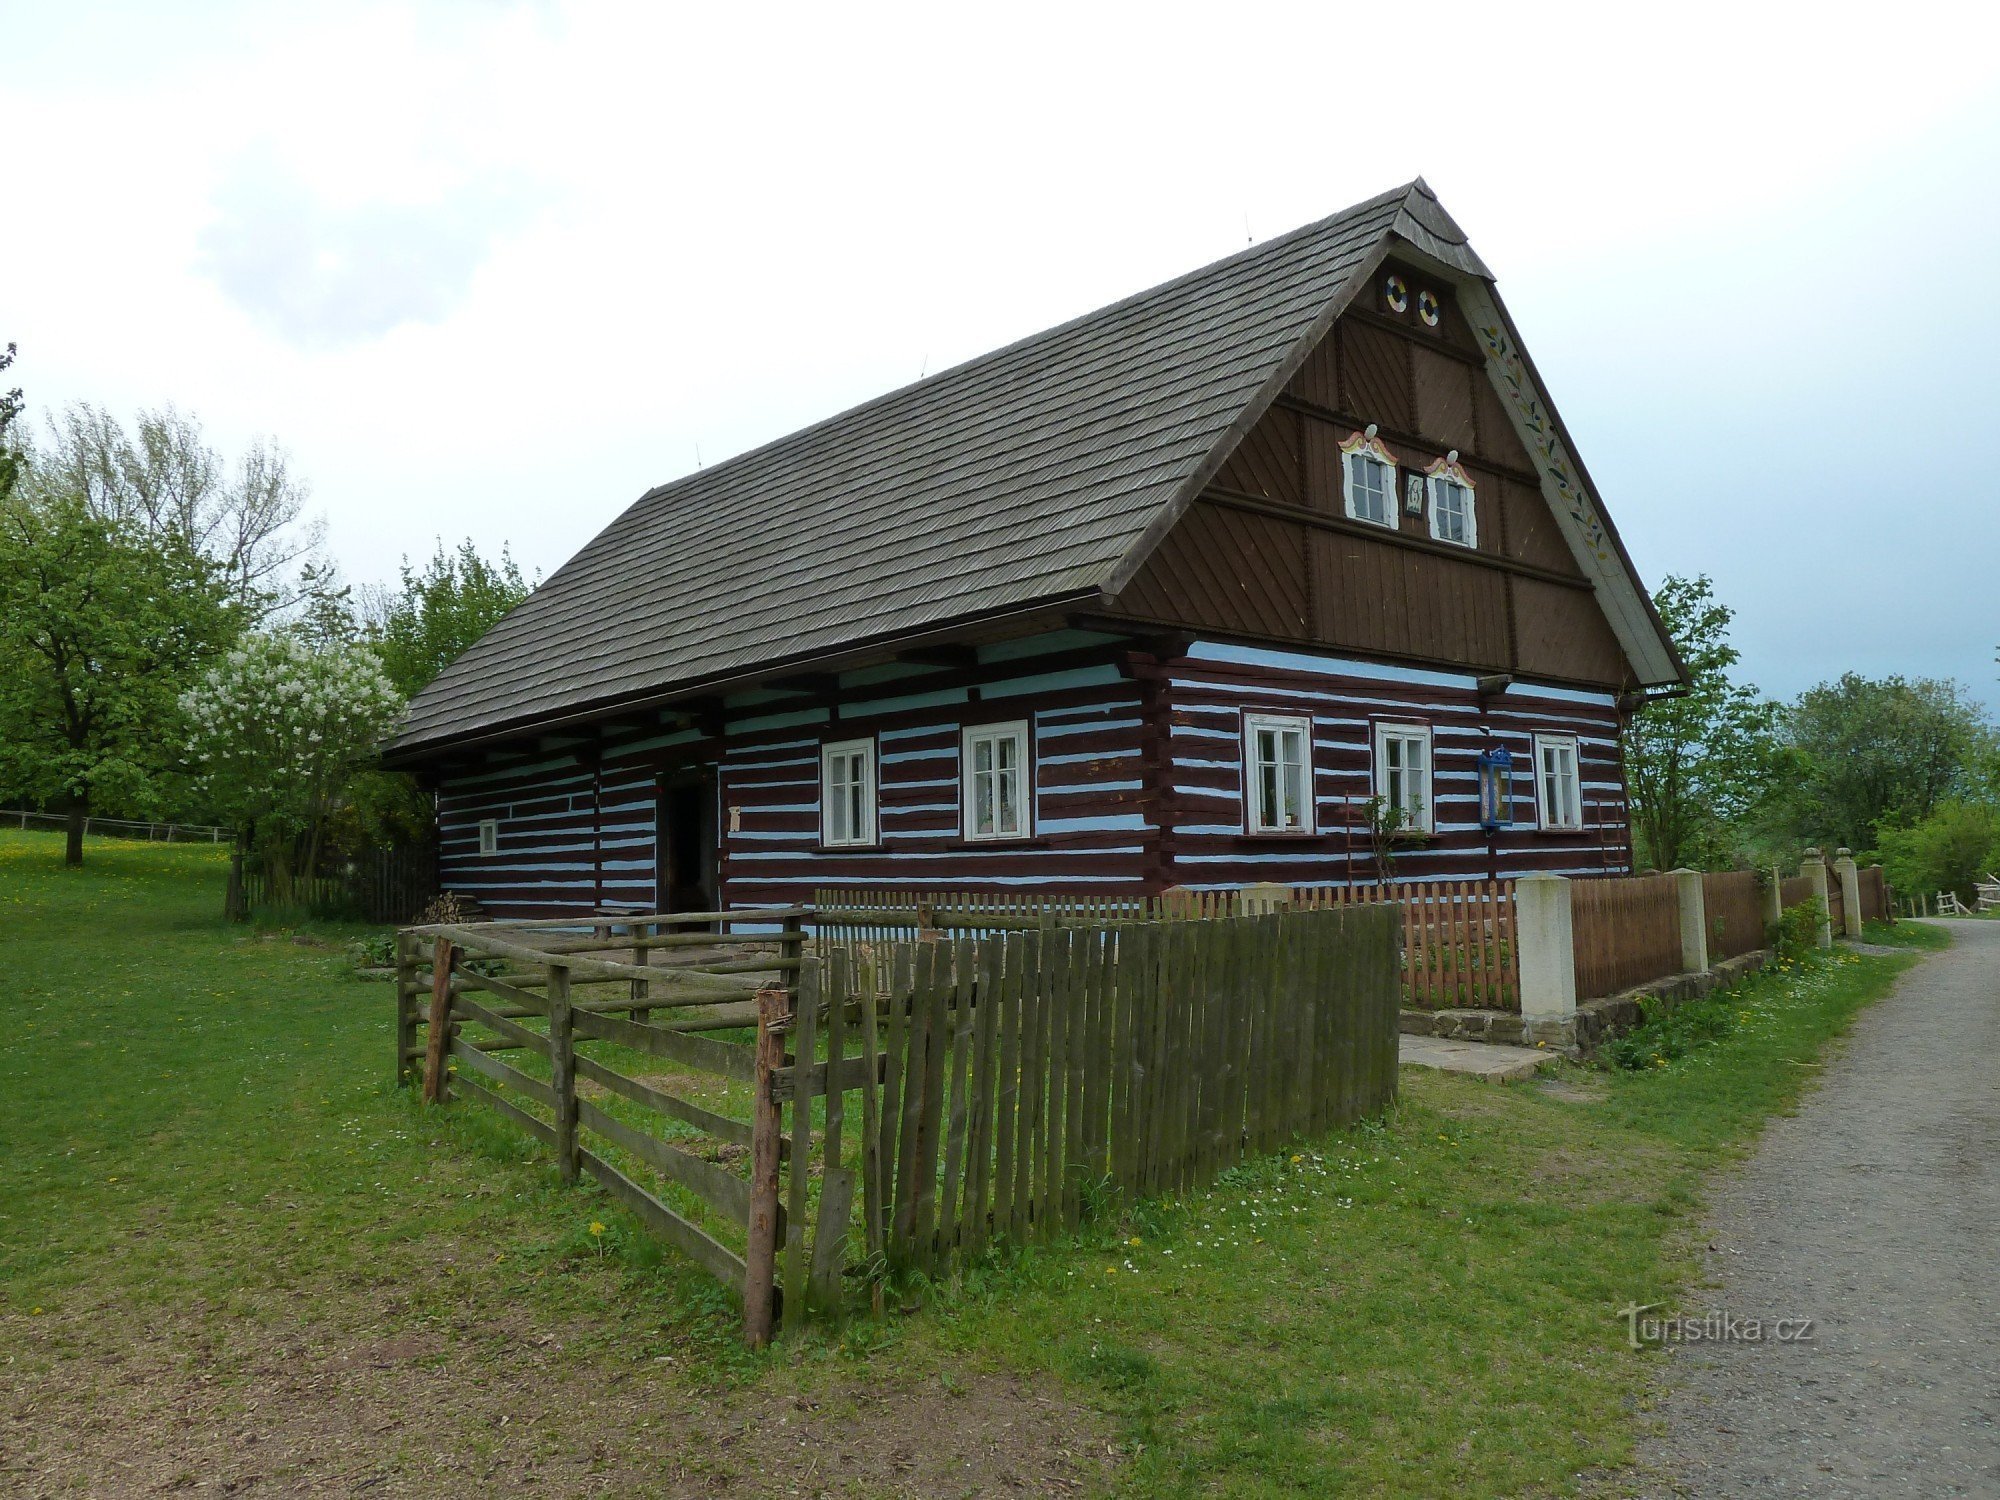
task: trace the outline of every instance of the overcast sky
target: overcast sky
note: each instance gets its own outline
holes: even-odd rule
[[[123,412],[174,401],[228,448],[265,433],[291,448],[350,579],[388,579],[400,558],[466,537],[547,573],[646,487],[1423,174],[1487,261],[1644,577],[1707,570],[1737,615],[1747,675],[1782,696],[1850,668],[1959,677],[2000,713],[2000,460],[2000,24],[1991,5],[1652,8],[1410,5],[866,6],[1,4],[0,338],[22,346],[14,374],[37,411],[84,398]]]

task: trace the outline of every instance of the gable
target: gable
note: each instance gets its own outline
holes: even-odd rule
[[[1643,683],[1646,664],[1631,660],[1544,489],[1545,475],[1525,444],[1454,287],[1393,256],[1380,263],[1278,396],[1220,467],[1201,496],[1119,597],[1115,611],[1148,620],[1452,667],[1620,690]],[[1347,519],[1342,502],[1340,445],[1371,425],[1403,475],[1422,472],[1454,453],[1473,489],[1477,546],[1464,548],[1434,542],[1424,517],[1398,513],[1396,530]]]

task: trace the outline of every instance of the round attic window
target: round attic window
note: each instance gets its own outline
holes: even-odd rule
[[[1426,326],[1437,327],[1441,318],[1441,306],[1439,300],[1435,294],[1426,289],[1419,293],[1418,306],[1420,318]]]
[[[1386,279],[1385,292],[1387,304],[1392,311],[1399,313],[1405,312],[1409,305],[1409,294],[1407,285],[1400,276],[1392,274]]]

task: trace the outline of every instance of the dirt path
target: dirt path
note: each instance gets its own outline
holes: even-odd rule
[[[1663,1440],[1642,1449],[1652,1495],[1751,1496],[2000,1496],[2000,923],[1953,923],[1953,949],[1926,960],[1856,1023],[1848,1045],[1794,1116],[1774,1122],[1752,1161],[1722,1190],[1711,1220],[1708,1262],[1718,1287],[1690,1297],[1684,1312],[1715,1310],[1745,1318],[1812,1317],[1810,1340],[1687,1344],[1672,1351]]]

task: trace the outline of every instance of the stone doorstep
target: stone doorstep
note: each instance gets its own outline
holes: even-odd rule
[[[1607,997],[1580,1003],[1573,1018],[1524,1018],[1518,1013],[1487,1009],[1401,1010],[1400,1028],[1405,1037],[1423,1037],[1458,1042],[1486,1044],[1521,1051],[1539,1047],[1548,1051],[1531,1055],[1561,1054],[1580,1059],[1590,1056],[1607,1041],[1636,1027],[1643,1018],[1643,1001],[1664,1001],[1668,1010],[1730,984],[1765,965],[1771,958],[1769,950],[1759,950],[1716,964],[1705,972],[1672,976]]]
[[[1560,1054],[1552,1052],[1516,1046],[1448,1039],[1434,1036],[1406,1035],[1400,1038],[1399,1063],[1405,1066],[1418,1066],[1475,1077],[1482,1081],[1504,1083],[1527,1079]]]

